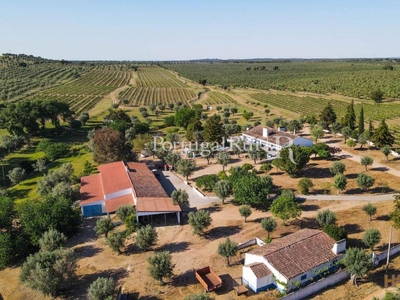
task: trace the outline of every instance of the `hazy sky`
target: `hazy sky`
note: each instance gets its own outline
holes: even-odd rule
[[[106,60],[179,60],[203,58],[307,58],[384,57],[400,57],[400,1],[370,0],[357,1],[347,0],[275,0],[178,0],[174,1],[162,0],[95,0],[63,0],[0,0],[0,53],[22,53],[57,59]]]

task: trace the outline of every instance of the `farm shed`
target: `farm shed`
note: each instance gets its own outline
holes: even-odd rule
[[[180,216],[181,208],[173,203],[151,170],[143,163],[129,162],[126,165],[121,161],[98,166],[100,173],[95,175],[87,176],[81,178],[81,201],[80,203],[83,217],[97,216],[114,212],[121,206],[128,205],[136,206],[137,218],[142,217],[164,214],[175,214],[177,218],[177,222],[180,223]]]
[[[257,293],[264,290],[271,288],[275,288],[275,281],[273,278],[272,273],[264,263],[251,263],[243,267],[243,283],[253,290],[253,291]]]

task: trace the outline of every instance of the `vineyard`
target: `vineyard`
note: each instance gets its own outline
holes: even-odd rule
[[[90,109],[106,95],[121,86],[129,84],[133,71],[123,70],[114,70],[117,68],[109,66],[109,68],[97,68],[83,75],[78,79],[63,85],[56,86],[39,92],[32,97],[32,99],[52,99],[63,100],[67,102],[75,113],[80,113]]]
[[[255,100],[277,107],[298,113],[305,116],[314,114],[315,115],[319,115],[326,105],[330,102],[339,118],[345,115],[345,109],[348,104],[349,103],[337,100],[309,97],[298,97],[291,95],[270,94],[264,93],[256,93],[249,95]],[[364,111],[365,119],[377,120],[395,118],[400,116],[400,105],[395,102],[393,103],[371,104],[362,103],[364,104],[356,103],[355,106],[355,111],[358,116],[362,104]]]
[[[236,104],[237,102],[231,97],[229,95],[218,92],[211,92],[207,93],[207,98],[203,101],[201,102],[207,105],[218,104]]]
[[[136,86],[132,86],[118,94],[119,100],[129,100],[129,105],[136,106],[146,106],[150,104],[156,104],[161,103],[165,104],[172,103],[180,102],[187,103],[191,100],[196,99],[196,94],[192,91],[188,89],[186,84],[178,79],[174,74],[167,70],[156,66],[139,66],[137,71]]]
[[[196,97],[195,93],[190,90],[182,88],[160,87],[130,87],[122,92],[119,96],[119,100],[128,100],[131,106],[146,106],[150,104],[157,104],[161,103],[166,104],[171,103],[175,103],[179,101],[186,103]]]
[[[161,87],[180,88],[184,88],[188,86],[185,83],[176,78],[176,76],[169,71],[159,67],[155,66],[140,66],[137,71],[138,75],[138,79],[136,82],[136,87]]]
[[[197,82],[200,79],[207,79],[207,84],[229,86],[244,88],[248,87],[266,90],[271,89],[293,91],[303,91],[324,94],[330,93],[369,99],[372,91],[381,90],[386,98],[400,98],[400,67],[398,61],[373,61],[369,60],[357,61],[288,61],[243,62],[183,63],[170,63],[163,66],[177,72],[181,76],[188,78]],[[394,69],[383,69],[389,63]]]
[[[12,54],[0,56],[0,100],[17,100],[28,94],[33,90],[46,88],[67,82],[79,77],[85,72],[91,69],[93,66],[86,66],[75,64],[64,64],[59,61],[51,61],[36,57],[23,55],[13,55]]]

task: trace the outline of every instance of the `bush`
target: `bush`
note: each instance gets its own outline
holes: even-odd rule
[[[108,246],[112,249],[112,251],[116,252],[119,254],[123,253],[122,252],[121,249],[122,247],[123,249],[126,236],[125,238],[125,233],[123,232],[110,232],[112,233],[108,236],[110,237],[106,237],[106,242]]]
[[[9,171],[7,175],[12,183],[13,184],[17,184],[19,183],[25,178],[26,174],[25,170],[20,167],[18,167]]]
[[[250,171],[250,170],[254,169],[254,166],[248,163],[244,163],[241,167],[242,167],[242,169],[246,171]]]
[[[316,219],[319,224],[322,228],[326,225],[333,224],[335,224],[337,219],[336,216],[336,214],[328,209],[327,210],[319,211],[316,217]]]
[[[311,180],[311,179],[304,177],[299,181],[297,186],[300,191],[303,195],[308,195],[309,191],[310,188],[314,186]]]
[[[336,175],[340,173],[344,173],[346,169],[346,165],[343,163],[339,161],[335,161],[330,169],[330,172],[335,175]]]
[[[136,245],[142,250],[146,251],[150,249],[156,242],[158,238],[158,236],[156,230],[150,225],[145,225],[147,226],[141,228],[137,231],[136,240]]]
[[[136,214],[135,208],[133,206],[129,205],[123,205],[118,208],[116,212],[117,217],[124,223],[125,223],[126,218],[131,215]]]
[[[168,116],[163,119],[165,127],[168,127],[175,126],[175,119],[174,115],[170,115],[172,116]]]
[[[348,234],[345,229],[334,224],[326,224],[325,226],[324,224],[323,231],[326,233],[336,241],[338,241],[347,237]]]
[[[200,209],[196,212],[190,212],[188,215],[189,220],[189,224],[192,228],[193,229],[193,233],[199,235],[203,234],[204,230],[210,226],[212,221],[210,214],[208,211]]]
[[[272,167],[271,163],[265,163],[267,164],[262,164],[260,168],[260,171],[265,171],[263,172],[267,173],[272,170],[273,167]]]
[[[55,143],[48,140],[42,140],[38,145],[36,149],[38,151],[43,151],[48,159],[51,161],[53,161],[59,158],[65,157],[69,155],[70,150],[70,146],[68,144],[64,143]]]
[[[208,191],[209,192],[213,191],[215,185],[219,180],[218,176],[214,175],[216,174],[211,174],[209,175],[204,175],[196,179],[196,186],[204,191]]]
[[[88,298],[91,300],[110,300],[114,299],[114,295],[116,294],[116,285],[114,281],[111,277],[105,278],[107,277],[99,277],[91,284],[88,290]]]
[[[57,249],[62,247],[66,241],[66,238],[64,234],[57,231],[58,230],[52,229],[50,229],[44,233],[42,237],[39,241],[40,250],[44,252],[51,252]]]
[[[96,225],[94,228],[94,229],[96,232],[96,234],[100,235],[104,234],[106,238],[107,237],[109,232],[110,232],[114,229],[114,225],[112,221],[107,217],[106,218],[102,218],[96,221]]]
[[[357,183],[359,187],[363,190],[368,190],[368,188],[372,187],[375,181],[376,180],[372,177],[364,173],[360,173],[357,178]]]

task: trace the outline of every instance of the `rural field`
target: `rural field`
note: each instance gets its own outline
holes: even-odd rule
[[[212,180],[230,181],[231,167],[247,166],[257,180],[272,179],[265,206],[254,205],[247,223],[239,213],[239,204],[235,203],[235,189],[231,188],[226,204],[222,204],[214,189],[201,191],[207,196],[197,207],[185,208],[182,214],[183,224],[177,227],[168,219],[168,226],[163,226],[164,219],[155,217],[153,223],[158,234],[158,242],[148,251],[139,250],[136,233],[129,233],[123,243],[120,256],[109,247],[109,239],[97,234],[95,229],[98,218],[84,219],[76,234],[69,234],[65,247],[74,249],[77,256],[76,277],[70,282],[78,282],[60,290],[54,299],[84,299],[88,288],[99,277],[112,277],[120,287],[134,299],[184,299],[186,295],[203,292],[203,288],[194,275],[194,270],[210,265],[223,279],[223,287],[212,295],[216,300],[231,299],[278,299],[276,290],[237,296],[232,287],[232,279],[241,277],[244,254],[252,248],[242,249],[231,258],[232,266],[227,266],[224,258],[217,253],[218,246],[229,236],[234,242],[241,243],[256,237],[266,241],[267,233],[260,225],[263,218],[276,217],[279,225],[270,235],[274,240],[304,228],[323,229],[315,219],[320,210],[328,209],[336,213],[337,220],[334,225],[348,232],[347,247],[359,247],[369,253],[362,240],[366,229],[374,228],[380,230],[381,238],[374,249],[378,253],[386,250],[391,222],[389,215],[395,208],[391,195],[400,191],[400,161],[392,152],[386,157],[382,150],[359,143],[348,143],[351,137],[356,141],[359,136],[355,125],[346,138],[338,132],[333,134],[322,129],[321,113],[330,103],[339,123],[343,123],[350,106],[354,101],[354,114],[357,121],[363,108],[365,130],[371,123],[376,131],[385,118],[394,139],[389,150],[397,150],[400,143],[398,73],[396,61],[394,70],[382,70],[387,61],[301,61],[198,63],[169,63],[157,64],[130,62],[77,62],[55,61],[29,56],[4,55],[0,59],[0,79],[2,108],[13,113],[1,115],[3,127],[1,131],[4,154],[2,159],[4,194],[11,198],[15,206],[15,214],[26,214],[25,206],[43,203],[52,197],[58,199],[60,193],[72,202],[79,199],[80,177],[97,173],[96,167],[105,162],[96,159],[95,152],[105,148],[110,152],[128,149],[132,156],[119,153],[118,161],[150,150],[153,135],[163,137],[169,142],[204,140],[205,127],[213,120],[217,120],[217,132],[227,137],[239,135],[247,129],[261,124],[276,128],[291,121],[302,123],[296,131],[300,136],[343,150],[331,156],[317,149],[307,154],[310,161],[295,174],[280,169],[265,157],[254,162],[251,152],[239,155],[230,152],[224,173],[220,158],[212,157],[209,164],[203,157],[189,159],[180,152],[176,176],[181,184],[185,180],[192,186],[208,175],[215,175]],[[341,282],[314,295],[309,299],[363,299],[383,288],[383,267],[379,266],[362,279],[358,288],[350,282]],[[26,258],[25,254],[0,271],[0,292],[4,299],[51,299],[20,282],[21,265]],[[284,226],[269,208],[283,189],[295,192],[301,212],[299,218],[290,218]],[[173,265],[173,276],[162,286],[148,274],[146,260],[159,250],[170,251]],[[212,223],[203,236],[194,235],[188,220],[188,212],[204,209],[210,213]],[[346,181],[344,188],[338,188],[331,169],[335,161],[343,164],[345,170],[341,172]],[[39,230],[47,230],[51,220],[30,215],[31,224],[25,218],[22,229],[32,224]],[[144,161],[150,164],[171,159],[161,151],[150,151]],[[192,172],[185,177],[179,169],[179,161],[196,161]],[[368,203],[374,204],[378,210],[370,222],[362,207]],[[298,185],[304,177],[312,181],[308,196],[302,193]],[[70,174],[59,185],[53,182],[64,178],[56,172],[71,162]],[[370,99],[369,91],[380,89],[385,94],[380,104]],[[360,173],[370,176],[374,181],[366,188],[361,188],[358,179]],[[95,148],[96,132],[110,130],[100,147]],[[119,148],[106,144],[110,133],[117,135]],[[400,267],[400,256],[393,256],[390,263],[390,271]],[[393,230],[392,245],[397,245],[400,240],[399,230]],[[359,162],[363,156],[373,158],[367,168]],[[66,214],[67,208],[61,212],[56,209],[51,218],[56,219]],[[126,224],[116,226],[113,232],[126,232]],[[15,178],[9,174],[19,167],[23,173]],[[30,253],[37,251],[38,246],[29,240]],[[315,138],[313,128],[320,126],[322,133]],[[110,219],[115,223],[122,221],[113,212]],[[19,126],[10,126],[9,117]],[[69,111],[64,111],[61,103],[66,103]],[[17,228],[12,228],[13,234],[20,234]],[[44,111],[44,116],[39,116],[36,110]],[[313,115],[317,123],[309,121]],[[45,107],[51,104],[54,111]],[[60,230],[69,226],[64,223]]]

